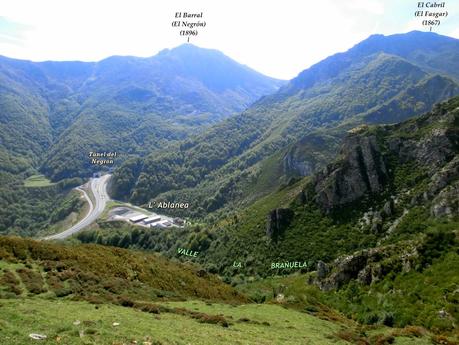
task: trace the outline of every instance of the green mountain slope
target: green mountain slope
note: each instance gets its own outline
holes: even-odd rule
[[[273,191],[295,174],[309,174],[324,165],[325,161],[336,153],[339,141],[347,130],[361,123],[389,123],[406,119],[430,109],[434,103],[459,93],[456,74],[439,62],[448,57],[459,56],[458,40],[430,33],[413,32],[403,35],[373,36],[344,53],[340,53],[330,57],[306,70],[273,95],[265,97],[241,114],[231,118],[199,135],[158,154],[154,154],[142,159],[128,162],[114,173],[113,195],[141,204],[151,200],[186,201],[192,205],[185,216],[201,216],[225,207],[235,207],[253,202],[253,195],[261,196]],[[312,148],[310,156],[295,164],[304,167],[291,172],[285,163],[290,145]],[[263,165],[278,166],[278,173],[270,178],[273,182],[267,189],[263,177],[259,180]],[[317,145],[321,136],[325,145]],[[405,49],[407,41],[412,50]],[[307,138],[316,138],[309,142]]]
[[[189,248],[200,252],[196,260],[210,272],[218,273],[234,285],[256,282],[262,285],[265,277],[313,272],[278,284],[279,289],[266,293],[257,289],[249,290],[255,300],[277,298],[273,291],[289,292],[291,304],[312,310],[323,304],[336,308],[362,323],[403,327],[411,325],[421,326],[439,333],[452,334],[457,331],[459,274],[457,270],[459,237],[459,96],[434,107],[433,111],[398,124],[373,126],[362,125],[348,132],[336,160],[311,177],[306,177],[260,199],[247,208],[222,218],[211,227],[199,226],[171,231],[155,229],[135,230],[130,225],[120,226],[99,223],[100,229],[81,233],[78,237],[82,242],[94,242],[158,251],[170,257],[177,257],[177,247]],[[122,244],[114,238],[123,239]]]
[[[281,85],[281,81],[266,77],[245,66],[241,65],[215,50],[204,49],[188,44],[169,50],[165,50],[150,58],[122,57],[114,56],[98,62],[34,62],[10,59],[5,57],[0,57],[0,73],[1,153],[10,159],[23,158],[29,160],[33,168],[38,169],[43,163],[43,171],[54,179],[77,176],[81,177],[98,168],[90,165],[87,158],[88,151],[118,151],[125,156],[150,152],[176,139],[183,139],[190,131],[215,122],[243,109],[263,95],[271,93]]]
[[[0,233],[37,234],[48,223],[46,213],[52,205],[53,210],[60,206],[51,204],[53,199],[55,204],[70,197],[68,188],[52,195],[43,189],[33,191],[23,187],[24,180],[40,171],[54,181],[73,177],[86,178],[93,172],[111,168],[131,156],[137,157],[168,146],[172,142],[186,137],[201,130],[205,127],[243,109],[263,95],[274,92],[283,82],[262,75],[232,60],[216,50],[202,49],[192,45],[185,45],[169,50],[165,50],[150,58],[122,57],[113,57],[97,62],[33,62],[0,57],[0,182],[0,202],[2,218],[0,225]],[[113,164],[102,165],[93,164],[88,154],[92,152],[118,152]]]

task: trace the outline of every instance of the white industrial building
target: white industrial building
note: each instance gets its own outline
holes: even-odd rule
[[[134,216],[128,219],[130,220],[130,221],[134,223],[137,223],[148,218],[148,216],[146,215],[141,214],[139,215]]]
[[[161,217],[159,216],[153,216],[149,217],[143,220],[143,221],[145,224],[149,224],[160,221],[161,219]]]

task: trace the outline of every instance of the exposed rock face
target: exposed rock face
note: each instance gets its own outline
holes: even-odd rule
[[[391,199],[385,203],[383,207],[382,212],[384,216],[389,217],[393,214],[394,208],[394,203],[392,199]]]
[[[319,279],[323,279],[324,278],[328,275],[329,271],[329,269],[327,265],[322,261],[318,261],[317,266],[317,276]]]
[[[336,289],[347,283],[352,279],[356,279],[361,271],[364,270],[368,260],[374,254],[369,251],[362,251],[362,252],[353,254],[340,259],[337,259],[334,263],[334,270],[329,277],[319,282],[319,287],[324,290],[327,291],[332,289]]]
[[[316,197],[316,201],[324,210],[329,211],[335,207],[350,203],[369,193],[377,193],[382,191],[386,180],[388,179],[388,174],[384,160],[374,135],[362,136],[358,134],[353,134],[346,138],[342,148],[340,161],[334,164],[328,166],[321,172],[316,175],[314,181]]]
[[[311,175],[315,171],[315,166],[312,162],[302,159],[298,154],[297,150],[294,148],[287,152],[283,159],[283,170],[286,175],[307,176]]]
[[[342,139],[340,135],[331,135],[314,133],[310,133],[288,148],[282,159],[283,168],[283,172],[286,177],[300,177],[309,176],[315,173],[329,162],[334,159],[337,153]]]
[[[382,126],[375,128],[363,127],[350,133],[343,145],[340,160],[330,165],[320,173],[315,175],[303,191],[305,202],[314,202],[326,212],[353,202],[366,195],[384,192],[385,199],[374,198],[368,210],[357,210],[360,217],[356,223],[362,232],[386,233],[386,237],[395,231],[402,220],[410,213],[413,206],[420,205],[429,210],[433,217],[450,217],[459,216],[459,97],[438,106],[430,113],[397,125]],[[423,254],[428,246],[420,236],[402,244],[392,245],[363,250],[339,258],[329,265],[322,262],[317,263],[317,276],[311,275],[309,282],[318,286],[323,290],[338,289],[352,280],[368,285],[378,281],[391,272],[397,273],[409,271],[423,263]],[[434,237],[433,243],[439,243]]]
[[[363,250],[350,255],[338,258],[332,263],[330,269],[326,264],[319,262],[317,266],[317,279],[311,282],[317,285],[321,289],[327,291],[339,288],[352,280],[357,280],[363,284],[368,285],[379,280],[390,272],[399,270],[408,271],[412,268],[414,262],[418,256],[417,248],[408,246],[403,253],[397,253],[394,246],[387,246]]]
[[[457,125],[459,118],[459,108],[452,110],[448,102],[437,106],[432,112],[413,120],[395,125],[380,126],[375,130],[370,130],[367,125],[351,132],[344,140],[339,160],[329,165],[313,177],[309,195],[305,195],[307,200],[313,199],[326,213],[333,209],[353,202],[367,195],[381,193],[392,179],[391,170],[394,164],[402,164],[410,163],[426,171],[426,176],[433,178],[425,195],[415,195],[412,201],[413,205],[432,199],[444,188],[459,178],[459,132]],[[387,202],[381,210],[381,218],[390,217],[393,213],[393,204]],[[449,214],[448,209],[439,205],[432,214]],[[373,229],[377,233],[380,229],[377,220]]]
[[[459,156],[456,156],[439,170],[435,170],[427,189],[422,196],[423,201],[432,200],[430,211],[431,215],[435,217],[454,216],[459,214]]]
[[[396,154],[399,159],[400,163],[404,163],[415,160],[428,167],[432,168],[431,173],[435,172],[434,168],[440,168],[455,156],[455,149],[458,133],[447,128],[434,128],[421,138],[408,139],[396,138],[390,138],[387,142],[389,149]],[[411,125],[412,128],[406,129],[415,132],[420,130],[420,126]],[[446,120],[433,115],[432,118],[441,121]],[[446,119],[453,120],[446,115]],[[430,125],[426,122],[425,126]]]
[[[446,164],[442,169],[435,171],[431,179],[431,182],[426,193],[426,198],[429,199],[440,191],[446,187],[453,181],[459,178],[459,156],[456,157]]]
[[[380,232],[382,228],[383,220],[383,219],[380,212],[375,212],[371,223],[372,224],[371,228],[372,232],[376,234]]]
[[[450,217],[459,215],[459,182],[457,182],[452,185],[444,188],[432,202],[431,210],[431,215],[435,217],[441,217],[445,216]]]
[[[293,211],[287,208],[283,209],[284,208],[273,209],[268,215],[267,218],[267,222],[266,235],[275,241],[282,235],[285,229],[289,225],[291,220],[293,217]]]

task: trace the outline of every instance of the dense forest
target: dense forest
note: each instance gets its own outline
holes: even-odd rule
[[[200,217],[219,210],[224,214],[225,210],[250,203],[288,182],[290,178],[309,175],[324,166],[331,157],[336,154],[341,139],[349,129],[363,123],[395,123],[430,110],[435,103],[459,94],[458,75],[450,66],[458,63],[452,56],[458,56],[459,40],[430,33],[412,32],[404,35],[372,36],[344,53],[334,55],[305,70],[274,94],[264,97],[240,114],[230,118],[202,133],[181,142],[165,151],[127,162],[114,174],[113,193],[115,197],[141,204],[151,200],[186,201],[192,205],[187,216]],[[292,146],[304,152],[306,148],[311,152],[293,161],[290,155]],[[267,169],[271,171],[268,180],[266,176]]]
[[[74,193],[69,195],[69,186],[76,186],[95,172],[112,170],[131,157],[139,157],[160,150],[229,116],[244,109],[259,97],[275,91],[283,82],[263,75],[234,61],[216,50],[204,49],[188,44],[170,50],[166,49],[149,58],[122,57],[114,56],[98,62],[36,62],[0,57],[0,178],[2,185],[0,192],[1,219],[0,232],[34,236],[52,223],[53,214],[63,207],[69,210],[78,208]],[[43,173],[56,185],[48,188],[23,188],[25,179]],[[95,164],[89,156],[89,152],[107,152],[116,153],[113,163]],[[79,179],[68,183],[71,178]]]
[[[90,151],[119,151],[119,162],[131,155],[142,155],[163,147],[173,141],[186,138],[189,134],[242,110],[263,95],[274,92],[283,82],[263,75],[234,61],[216,50],[204,49],[188,44],[170,50],[166,49],[149,58],[113,56],[98,62],[33,62],[0,57],[0,110],[3,116],[0,120],[1,150],[12,159],[31,158],[35,168],[39,168],[53,180],[71,177],[84,177],[101,167],[91,165],[87,156]]]
[[[312,286],[295,285],[300,291],[290,291],[298,297],[319,287],[322,292],[314,292],[315,298],[340,310],[348,316],[366,324],[382,323],[391,326],[420,325],[427,328],[448,331],[454,328],[454,319],[458,317],[456,288],[459,280],[455,267],[459,260],[457,228],[459,224],[458,180],[459,97],[437,106],[432,112],[396,125],[361,126],[347,134],[337,159],[318,173],[295,182],[259,200],[246,209],[221,219],[209,226],[199,225],[168,231],[157,229],[145,229],[114,222],[99,222],[97,230],[84,231],[76,237],[80,241],[160,252],[169,257],[185,261],[190,259],[179,255],[177,248],[187,248],[201,253],[193,260],[203,265],[208,272],[221,274],[228,283],[239,286],[247,286],[254,299],[267,300],[272,292],[263,293],[250,287],[254,281],[263,286],[271,276],[292,274],[291,268],[272,268],[272,262],[306,262],[300,272],[315,271],[306,278]],[[421,284],[413,291],[411,284],[416,280],[428,279],[433,290]],[[450,314],[451,318],[439,319],[431,312],[440,308]],[[384,296],[388,303],[381,305],[376,296]],[[444,292],[445,299],[439,302],[440,291]],[[401,296],[393,295],[394,289],[399,289]],[[234,266],[233,262],[240,262],[242,266]],[[293,275],[285,280],[298,279]],[[412,300],[420,301],[414,307]],[[323,267],[319,274],[318,267]]]
[[[2,183],[0,189],[0,235],[13,234],[23,236],[35,236],[42,234],[51,226],[63,220],[73,212],[78,213],[84,204],[79,193],[71,189],[82,184],[83,180],[79,178],[66,179],[62,180],[58,183],[47,186],[25,186],[22,178],[0,173],[0,175],[5,183]]]

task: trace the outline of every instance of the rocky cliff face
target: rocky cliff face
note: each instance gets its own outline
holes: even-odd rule
[[[380,280],[388,273],[397,271],[408,272],[413,268],[419,257],[418,248],[419,244],[407,243],[400,254],[398,247],[394,245],[385,247],[381,247],[364,250],[337,259],[332,263],[328,265],[320,261],[317,264],[317,275],[315,279],[312,277],[308,283],[317,285],[321,290],[328,291],[339,288],[348,283],[352,280],[356,280],[362,284],[369,285]]]
[[[341,159],[336,163],[328,166],[321,172],[316,175],[314,181],[314,190],[316,194],[316,202],[324,209],[328,211],[335,207],[347,204],[358,199],[367,194],[381,192],[388,177],[387,168],[376,139],[375,135],[368,135],[352,134],[346,138],[341,151]]]
[[[338,160],[313,177],[310,184],[303,192],[303,203],[314,202],[325,212],[329,212],[344,205],[348,205],[366,196],[370,200],[376,193],[380,197],[367,204],[368,209],[358,209],[359,219],[354,225],[359,227],[362,232],[370,232],[380,237],[379,245],[396,233],[400,224],[415,208],[434,218],[441,217],[452,219],[459,217],[459,96],[439,105],[431,112],[423,116],[396,125],[358,128],[348,135],[344,142]],[[330,264],[318,261],[316,276],[310,278],[309,282],[317,285],[323,290],[338,289],[352,280],[368,285],[382,279],[389,273],[405,272],[425,264],[425,258],[433,253],[440,255],[449,245],[442,246],[446,235],[440,232],[433,237],[421,231],[409,241],[362,250],[340,257]],[[458,235],[448,234],[454,238]],[[404,231],[417,231],[409,229]]]
[[[273,210],[268,214],[267,219],[266,235],[274,241],[277,241],[278,239],[283,233],[290,223],[290,222],[293,217],[293,211],[289,209],[278,208]]]
[[[320,133],[313,133],[307,135],[300,140],[289,147],[283,155],[282,160],[283,173],[287,178],[292,177],[302,177],[312,175],[322,168],[335,157],[338,152],[339,144],[343,138],[341,133],[331,135]]]
[[[430,184],[421,199],[432,200],[448,185],[459,178],[458,158],[459,148],[459,107],[455,107],[454,100],[437,106],[432,112],[418,118],[396,125],[373,127],[361,127],[351,132],[344,140],[339,158],[335,163],[329,165],[312,178],[312,188],[313,193],[309,193],[308,198],[313,200],[326,212],[351,203],[365,196],[381,193],[391,187],[394,181],[394,170],[402,165],[411,164],[414,169],[423,170],[431,180]],[[433,214],[454,213],[452,209],[444,205],[444,200],[451,200],[446,195],[454,194],[454,187],[450,192],[445,191],[439,206],[433,210]],[[454,98],[455,102],[459,103],[458,98]],[[414,204],[420,200],[413,200]],[[453,206],[457,211],[457,206]]]
[[[298,156],[298,151],[295,147],[287,152],[282,161],[283,165],[284,174],[286,175],[309,176],[314,172],[315,168],[315,163],[305,160],[299,155]]]

